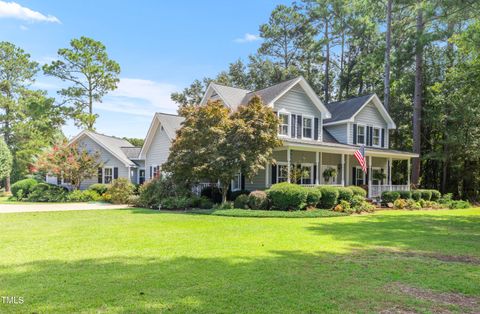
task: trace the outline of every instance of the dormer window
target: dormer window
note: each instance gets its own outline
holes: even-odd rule
[[[290,121],[289,114],[285,113],[280,113],[279,112],[278,117],[280,121],[279,128],[279,135],[288,136],[289,134],[290,125],[289,123]]]
[[[312,139],[313,133],[312,131],[313,127],[313,119],[310,117],[303,117],[303,138],[307,138]]]
[[[366,141],[366,127],[363,125],[357,125],[357,144],[365,145]]]
[[[372,142],[373,146],[375,146],[380,147],[381,141],[381,132],[380,128],[373,128]]]

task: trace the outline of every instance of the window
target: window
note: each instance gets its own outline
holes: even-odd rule
[[[145,181],[145,169],[140,169],[139,172],[139,184],[143,184]]]
[[[156,178],[160,176],[160,166],[154,166],[153,169],[153,178]]]
[[[365,174],[361,168],[359,167],[357,167],[356,170],[356,180],[355,185],[359,186],[364,185],[364,182]]]
[[[313,134],[312,129],[312,118],[307,117],[303,117],[303,138],[309,138],[311,139]]]
[[[383,180],[381,179],[384,175],[383,173],[383,169],[379,168],[372,168],[372,184],[375,185],[381,185]]]
[[[289,114],[283,113],[279,113],[278,117],[279,117],[280,122],[279,127],[279,135],[289,136],[289,122],[290,118]]]
[[[363,125],[357,125],[357,144],[361,144],[365,145],[366,134],[365,133],[366,127]]]
[[[236,191],[241,190],[241,173],[237,173],[232,181],[231,189],[232,191]]]
[[[381,133],[380,128],[373,128],[373,142],[372,140],[373,146],[380,146],[381,137]]]
[[[104,184],[108,184],[112,182],[113,176],[113,168],[104,168],[104,174],[103,176]]]
[[[277,165],[277,183],[284,182],[286,182],[288,179],[288,166],[285,164],[281,164]]]

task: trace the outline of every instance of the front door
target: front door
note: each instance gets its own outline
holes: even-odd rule
[[[143,184],[145,181],[145,169],[140,169],[139,172],[139,184]]]

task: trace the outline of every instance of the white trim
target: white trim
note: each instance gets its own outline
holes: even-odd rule
[[[314,123],[314,118],[316,117],[309,115],[301,115],[302,125],[301,133],[301,137],[302,139],[304,138],[313,140],[314,138],[314,130],[315,132]],[[305,120],[304,122],[305,117],[306,119],[310,119],[311,123],[311,128],[310,126],[311,133],[311,137],[304,137]]]
[[[242,189],[241,185],[242,177],[241,172],[239,172],[235,174],[236,180],[234,179],[231,180],[231,191],[240,191]],[[234,189],[234,182],[237,181],[238,187],[239,188]]]
[[[269,103],[266,105],[273,107],[274,103],[292,89],[295,85],[299,84],[303,88],[307,95],[317,108],[321,112],[325,114],[325,119],[331,118],[331,114],[325,105],[324,105],[315,92],[305,79],[301,76],[295,80]]]
[[[374,147],[381,147],[382,139],[382,134],[381,129],[383,128],[372,126],[371,125],[372,129],[372,141],[371,146]],[[379,132],[379,137],[378,135],[379,143],[380,144],[376,145],[374,143],[374,137],[375,139],[374,132],[376,130],[380,131]]]
[[[291,116],[292,114],[284,109],[282,109],[277,112],[277,116],[280,121],[280,115],[284,115],[288,116],[288,121],[287,134],[280,134],[280,128],[285,124],[281,123],[279,124],[279,128],[278,133],[277,131],[279,137],[291,137],[291,129],[292,125]]]
[[[103,184],[107,184],[111,183],[114,179],[114,167],[108,166],[106,167],[102,167],[102,182]],[[106,175],[105,176],[105,171],[106,169],[110,169],[111,171],[111,181],[107,183],[105,179]]]
[[[356,140],[356,144],[354,145],[363,145],[367,146],[366,142],[367,143],[368,142],[367,137],[367,130],[368,126],[365,124],[360,123],[358,124],[357,125],[356,136],[357,136]],[[358,127],[361,126],[364,128],[364,135],[363,133],[364,138],[364,142],[362,143],[360,143],[358,139],[359,139],[359,134]]]

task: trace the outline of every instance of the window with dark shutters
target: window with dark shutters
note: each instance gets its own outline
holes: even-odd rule
[[[319,120],[318,118],[314,118],[314,140],[318,140],[319,136]]]
[[[385,147],[385,130],[383,127],[381,130],[381,146],[382,148]]]
[[[98,183],[103,183],[103,170],[102,168],[98,168]]]
[[[357,124],[353,124],[353,144],[357,144]]]
[[[114,179],[118,179],[118,169],[119,168],[115,167],[114,167],[113,171],[114,169],[114,174],[113,175]]]

